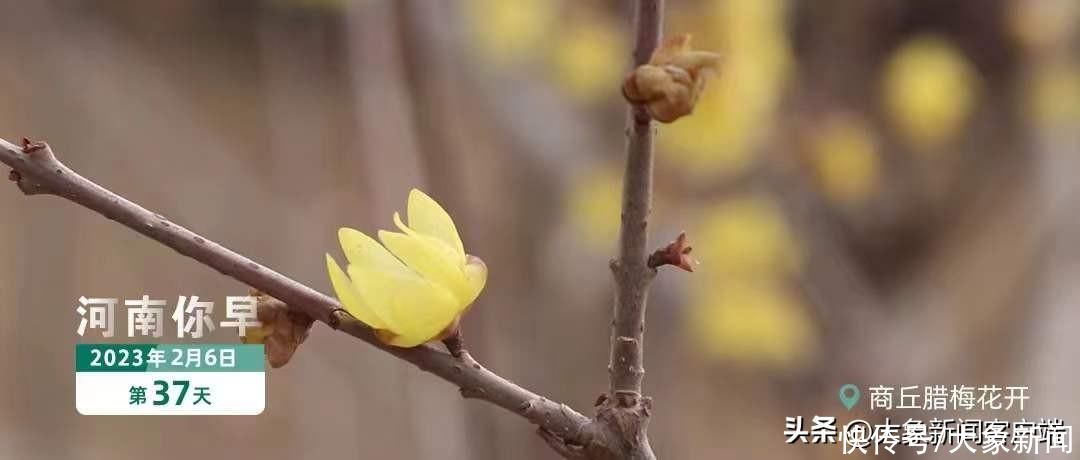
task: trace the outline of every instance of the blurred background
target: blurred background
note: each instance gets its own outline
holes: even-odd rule
[[[649,435],[661,458],[839,459],[840,448],[783,444],[785,415],[931,419],[926,412],[843,411],[835,398],[839,385],[1029,385],[1025,412],[933,415],[1080,420],[1076,358],[1080,321],[1080,119],[1080,2],[1069,0],[667,0],[666,32],[692,32],[696,46],[724,54],[723,75],[710,83],[694,116],[660,127],[651,246],[659,246],[687,230],[701,264],[693,275],[664,269],[649,301],[645,386],[656,402]],[[618,89],[629,62],[631,1],[474,0],[456,1],[318,0],[4,1],[0,47],[0,138],[46,138],[65,162],[84,175],[184,225],[324,292],[330,292],[322,254],[337,253],[336,228],[385,229],[413,186],[427,190],[454,215],[469,252],[481,256],[492,270],[489,285],[463,326],[473,354],[497,373],[586,413],[605,388],[612,284],[607,265],[617,238],[625,108]],[[78,206],[54,197],[24,197],[12,187],[0,196],[0,459],[252,458],[553,459],[528,423],[485,403],[462,400],[452,386],[319,324],[288,366],[268,373],[267,411],[259,417],[85,417],[74,412],[73,345],[76,341],[78,296],[131,298],[197,295],[219,303],[248,288]],[[232,329],[216,331],[209,341],[236,341]]]

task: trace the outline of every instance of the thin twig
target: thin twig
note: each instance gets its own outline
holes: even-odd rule
[[[648,220],[651,210],[653,186],[653,121],[644,106],[631,104],[628,110],[627,135],[627,156],[622,199],[622,217],[619,240],[619,256],[611,263],[616,286],[612,327],[609,369],[610,384],[608,397],[602,399],[597,412],[597,421],[607,427],[607,445],[623,453],[620,458],[641,459],[655,459],[646,434],[652,401],[641,396],[644,371],[643,354],[646,302],[649,286],[657,271],[647,264]],[[663,0],[637,0],[636,5],[633,56],[635,68],[648,62],[660,41],[663,7]]]
[[[631,105],[628,110],[627,143],[627,157],[622,196],[622,219],[619,238],[619,255],[613,266],[617,286],[612,331],[610,365],[610,390],[613,395],[623,393],[640,395],[644,370],[642,361],[644,320],[648,287],[656,271],[647,266],[648,217],[651,211],[653,184],[653,120],[642,105]],[[638,0],[636,14],[634,60],[635,67],[646,63],[659,43],[663,0]]]
[[[372,345],[458,386],[463,395],[486,401],[520,415],[543,429],[579,443],[587,443],[589,419],[564,405],[536,394],[503,378],[470,359],[456,359],[449,354],[427,345],[408,349],[384,345],[375,336],[373,330],[344,311],[336,300],[172,222],[164,216],[152,212],[102,187],[78,174],[58,160],[48,145],[29,142],[25,149],[0,139],[0,161],[14,169],[10,177],[25,194],[49,194],[64,198],[96,212],[247,285],[285,302],[289,307],[303,312],[315,319]]]

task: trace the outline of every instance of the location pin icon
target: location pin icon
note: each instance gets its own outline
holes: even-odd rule
[[[846,384],[841,386],[839,392],[839,398],[842,404],[850,411],[858,402],[861,396],[861,392],[857,386],[853,384]]]

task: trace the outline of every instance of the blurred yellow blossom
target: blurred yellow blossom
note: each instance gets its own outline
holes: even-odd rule
[[[890,118],[907,140],[923,151],[930,151],[948,141],[967,120],[975,101],[976,93],[976,78],[974,70],[963,54],[942,38],[934,36],[922,36],[910,40],[891,56],[885,70],[883,85],[885,105]]]
[[[611,165],[611,167],[598,167],[577,177],[568,194],[568,209],[572,222],[583,234],[586,242],[596,247],[611,248],[618,235],[620,223],[622,180],[619,169]]]
[[[802,251],[777,205],[766,198],[749,197],[732,200],[715,207],[701,211],[703,219],[696,230],[689,232],[695,239],[694,255],[701,263],[697,270],[702,278],[713,280],[734,277],[748,278],[781,277],[794,273],[801,269],[803,261]]]
[[[659,158],[676,164],[692,178],[705,179],[738,173],[751,163],[755,149],[768,133],[784,88],[792,70],[793,60],[784,27],[786,4],[783,0],[762,0],[751,2],[718,1],[709,4],[701,22],[687,20],[688,30],[705,38],[703,47],[718,50],[723,59],[723,70],[700,99],[693,116],[665,128],[657,138],[663,153]]]
[[[709,357],[740,362],[753,365],[789,368],[798,366],[815,352],[817,340],[812,321],[805,307],[779,283],[732,280],[720,283],[699,281],[702,285],[695,288],[692,296],[690,314],[691,335],[696,343]]]
[[[695,343],[711,358],[738,361],[753,365],[789,368],[805,360],[813,351],[816,344],[812,320],[801,303],[786,287],[787,280],[803,268],[804,258],[803,251],[778,206],[768,198],[752,196],[734,199],[701,211],[704,220],[691,232],[695,237],[694,254],[701,263],[695,267],[695,275],[689,281],[689,298],[688,326]]]
[[[851,114],[834,114],[829,116],[811,133],[810,146],[811,162],[815,170],[819,184],[830,199],[841,204],[855,204],[863,201],[871,196],[879,181],[879,159],[876,144],[875,136],[865,121]]]
[[[720,28],[721,34],[714,37],[726,43],[716,43],[722,47],[753,47],[755,42],[776,41],[785,31],[788,1],[784,0],[735,1],[731,0],[713,0],[704,6],[703,17],[710,18],[711,28]]]
[[[554,28],[561,2],[548,0],[468,0],[465,4],[465,13],[469,31],[473,38],[472,42],[479,51],[481,55],[496,64],[504,64],[536,55]]]
[[[587,102],[592,102],[604,97],[613,97],[617,95],[617,85],[627,64],[625,34],[608,20],[601,18],[591,18],[574,20],[552,37],[554,41],[553,57],[553,68],[555,77],[575,98]]]

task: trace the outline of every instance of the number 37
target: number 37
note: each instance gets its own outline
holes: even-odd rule
[[[154,383],[156,389],[155,394],[157,397],[153,402],[154,405],[168,405],[170,398],[168,391],[170,386],[168,382],[161,380],[155,380]],[[186,380],[175,380],[171,382],[174,387],[180,387],[179,393],[176,398],[175,403],[178,406],[182,404],[190,386],[190,381]]]

